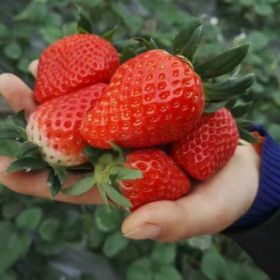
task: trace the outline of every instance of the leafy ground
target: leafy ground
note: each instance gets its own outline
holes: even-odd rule
[[[16,195],[0,187],[0,280],[89,279],[105,280],[124,279],[131,280],[146,279],[167,280],[186,279],[261,280],[266,278],[238,248],[230,241],[221,236],[203,236],[175,244],[163,245],[152,241],[134,242],[123,238],[119,230],[121,222],[125,214],[102,207],[85,207],[69,205]],[[256,73],[257,80],[247,98],[254,99],[253,109],[250,114],[253,121],[263,124],[280,141],[280,110],[279,24],[280,0],[198,0],[194,1],[142,0],[71,0],[10,0],[1,2],[0,19],[0,72],[12,72],[24,78],[27,83],[32,86],[34,82],[27,69],[29,62],[38,57],[44,47],[64,35],[75,32],[76,9],[75,4],[83,6],[94,20],[94,32],[103,33],[116,25],[119,26],[114,39],[119,48],[131,42],[127,39],[140,34],[151,35],[163,45],[168,45],[173,38],[176,30],[184,26],[195,16],[203,17],[205,24],[205,45],[199,51],[204,58],[225,47],[239,44],[245,41],[251,43],[251,50],[243,67],[246,71]],[[0,114],[5,115],[9,110],[2,100],[0,100]],[[6,142],[1,142],[0,149],[6,146]]]

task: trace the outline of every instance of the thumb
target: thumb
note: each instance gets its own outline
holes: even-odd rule
[[[134,239],[154,239],[165,242],[175,241],[199,235],[218,233],[226,228],[247,212],[254,200],[258,189],[259,159],[251,145],[239,146],[234,156],[226,166],[210,179],[200,184],[193,189],[192,193],[187,196],[176,201],[163,201],[151,203],[143,206],[131,214],[124,222],[122,228],[123,233],[126,237]]]
[[[144,206],[132,213],[124,222],[122,227],[122,231],[125,236],[129,238],[138,240],[143,239],[149,239],[158,240],[164,242],[172,242],[198,235],[215,233],[223,229],[218,226],[221,225],[226,226],[227,214],[221,209],[225,209],[223,205],[217,205],[213,208],[209,203],[205,203],[204,199],[199,198],[199,195],[193,194],[188,197],[186,197],[177,201],[163,201],[151,203]]]
[[[164,201],[159,202],[154,202],[141,207],[134,212],[123,222],[122,229],[123,234],[128,238],[135,239],[135,240],[148,239],[167,241],[172,241],[171,238],[175,240],[182,235],[183,230],[182,223],[185,223],[185,212],[178,202]],[[180,227],[177,225],[180,224]]]

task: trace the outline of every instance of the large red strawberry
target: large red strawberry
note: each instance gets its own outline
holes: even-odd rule
[[[85,146],[85,141],[79,136],[79,129],[82,121],[87,111],[91,109],[104,91],[106,84],[97,84],[71,93],[65,96],[61,96],[50,100],[40,105],[30,117],[26,129],[28,140],[38,145],[40,148],[45,160],[50,164],[64,166],[74,166],[85,162],[86,160],[82,152]]]
[[[131,202],[133,210],[147,203],[162,200],[176,200],[182,197],[188,193],[190,189],[190,180],[178,166],[173,161],[167,154],[160,150],[156,149],[149,149],[145,150],[141,150],[130,153],[127,157],[127,166],[130,168],[141,170],[143,178],[138,179],[121,181],[120,184],[120,189],[126,198]]]
[[[234,153],[238,143],[239,135],[236,123],[230,112],[227,109],[223,108],[214,113],[203,115],[199,122],[190,133],[180,140],[173,144],[171,153],[173,158],[180,166],[184,168],[187,173],[198,180],[205,180],[211,176],[225,165]]]
[[[35,90],[35,97],[37,101],[41,103],[49,99],[72,92],[87,86],[98,83],[108,83],[111,77],[119,65],[120,63],[118,54],[115,48],[107,41],[97,35],[89,34],[74,34],[59,40],[47,48],[43,53],[39,61],[38,74]]]
[[[186,135],[198,121],[204,109],[204,95],[201,81],[199,77],[192,68],[183,58],[172,55],[163,50],[152,50],[141,54],[129,60],[120,66],[114,74],[108,87],[94,109],[89,112],[83,122],[81,129],[81,135],[91,146],[102,148],[110,148],[109,142],[111,141],[123,147],[146,147],[175,141]]]

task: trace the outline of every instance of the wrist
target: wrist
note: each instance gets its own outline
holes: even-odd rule
[[[280,166],[280,148],[278,144],[260,127],[256,127],[258,131],[258,135],[257,139],[260,140],[258,144],[254,146],[255,150],[259,153],[261,157],[260,172],[259,185],[255,200],[247,212],[228,229],[233,230],[248,229],[254,227],[270,218],[276,211],[279,207],[280,203],[280,176],[279,172]]]

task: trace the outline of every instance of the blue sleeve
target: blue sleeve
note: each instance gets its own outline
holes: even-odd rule
[[[253,204],[247,213],[231,226],[229,230],[248,229],[254,227],[262,223],[267,220],[279,209],[280,205],[280,147],[274,139],[260,126],[255,126],[254,130],[259,132],[263,136],[265,136],[265,140],[262,147],[259,188],[256,198]]]

